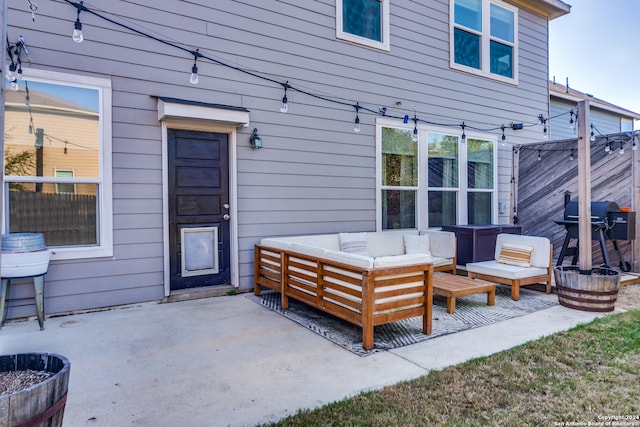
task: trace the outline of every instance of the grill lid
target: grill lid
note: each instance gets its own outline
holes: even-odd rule
[[[618,203],[606,201],[591,201],[591,222],[603,222],[606,220],[608,212],[613,211],[619,211]],[[578,213],[578,201],[570,201],[565,207],[564,220],[569,221],[578,221],[579,216]]]

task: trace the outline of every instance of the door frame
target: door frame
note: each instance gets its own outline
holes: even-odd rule
[[[163,202],[162,208],[163,224],[164,292],[166,297],[171,295],[170,283],[169,213],[168,182],[168,129],[176,129],[220,133],[228,134],[229,152],[229,201],[231,206],[230,213],[230,265],[231,283],[235,288],[239,287],[238,254],[237,191],[237,129],[238,123],[224,123],[185,118],[163,118],[162,123],[162,174]]]

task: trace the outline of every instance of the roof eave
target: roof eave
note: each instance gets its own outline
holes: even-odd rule
[[[550,82],[549,86],[550,92],[550,96],[570,102],[577,102],[581,100],[588,100],[592,107],[598,108],[618,115],[636,120],[640,120],[640,114],[635,112],[603,100],[581,92],[574,89],[570,89],[571,93],[567,93],[565,86],[555,84]]]
[[[570,5],[560,0],[507,0],[519,6],[527,8],[546,17],[550,20],[552,20],[570,13],[571,7]]]

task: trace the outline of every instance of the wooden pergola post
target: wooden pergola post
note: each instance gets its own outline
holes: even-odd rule
[[[591,170],[590,147],[590,135],[588,131],[590,123],[589,100],[578,101],[577,125],[578,127],[578,210],[579,222],[578,226],[579,230],[578,238],[579,262],[579,269],[581,274],[591,274],[592,268],[592,237],[591,214]]]
[[[2,4],[0,6],[0,19],[1,25],[0,44],[2,47],[0,54],[0,67],[2,67],[2,71],[0,73],[0,155],[2,155],[3,159],[0,163],[4,169],[4,140],[5,106],[5,78],[7,54],[7,31],[8,26],[7,22],[8,14],[8,0],[2,0]],[[0,197],[0,232],[1,230],[4,219],[3,210],[3,197]],[[1,191],[4,186],[4,173],[0,172],[0,194],[4,194],[4,191]],[[0,265],[1,263],[1,255],[0,257]]]

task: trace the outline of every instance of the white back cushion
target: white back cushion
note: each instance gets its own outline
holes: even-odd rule
[[[354,254],[363,255],[368,256],[367,247],[367,232],[362,232],[360,233],[339,233],[340,245],[341,246],[340,250],[347,253]]]
[[[369,256],[374,257],[400,255],[405,254],[404,239],[403,241],[404,232],[390,231],[386,231],[382,232],[373,232],[367,233],[367,247]]]
[[[426,255],[431,256],[430,244],[429,235],[418,235],[404,234],[404,238],[405,254],[422,254]]]
[[[497,235],[495,253],[495,259],[499,258],[502,245],[505,243],[509,243],[519,245],[531,246],[533,249],[531,256],[531,266],[536,267],[545,268],[549,267],[550,259],[550,253],[551,247],[550,240],[544,237],[520,235],[502,233]]]

